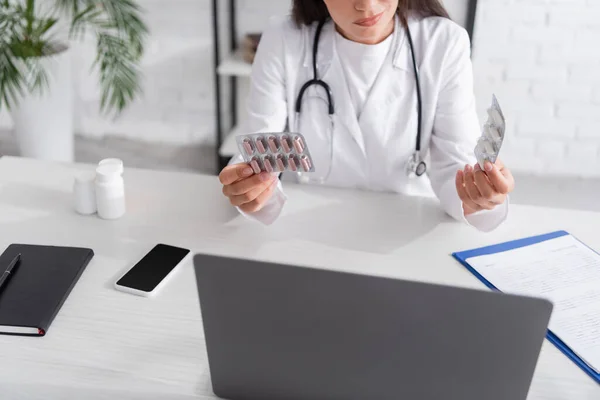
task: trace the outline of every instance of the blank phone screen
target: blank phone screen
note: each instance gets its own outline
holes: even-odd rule
[[[127,272],[116,284],[127,287],[146,292],[151,292],[187,255],[191,251],[186,249],[170,246],[162,244],[158,244]]]

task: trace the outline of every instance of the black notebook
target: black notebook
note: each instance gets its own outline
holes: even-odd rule
[[[44,336],[67,298],[94,254],[93,250],[84,248],[32,245],[22,244],[12,244],[0,256],[0,277],[16,255],[21,254],[20,261],[10,277],[0,289],[0,334]]]

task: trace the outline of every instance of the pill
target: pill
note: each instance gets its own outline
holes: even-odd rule
[[[270,136],[268,139],[268,144],[271,151],[272,152],[277,152],[279,148],[278,142],[276,137],[274,136]]]
[[[278,154],[276,157],[276,164],[279,171],[284,171],[285,169],[285,160],[283,155],[282,154]]]
[[[485,141],[484,144],[485,151],[489,154],[493,154],[495,152],[493,147],[491,143],[487,141]]]
[[[261,169],[257,159],[255,158],[254,158],[250,161],[250,165],[253,170],[255,174],[259,174],[261,171]]]
[[[266,158],[265,156],[264,162],[265,170],[270,173],[274,171],[272,161],[271,163],[271,159],[268,155]]]
[[[485,124],[483,127],[483,134],[487,139],[491,140],[495,140],[494,133],[495,132],[491,132],[495,129],[489,124]]]
[[[246,138],[246,139],[243,140],[243,147],[248,155],[252,155],[254,151],[253,150],[252,144],[250,140]]]
[[[265,153],[267,149],[263,138],[257,138],[256,141],[256,146],[259,152],[261,153]]]
[[[493,110],[492,108],[492,114],[497,126],[503,125],[504,120],[502,116],[498,110],[494,108]]]
[[[489,118],[493,121],[495,125],[500,126],[504,123],[504,120],[502,116],[499,111],[495,108],[489,108],[488,111],[487,109]]]
[[[304,150],[304,144],[301,137],[300,136],[296,136],[294,139],[294,146],[295,150],[299,153],[302,153]]]
[[[289,169],[292,171],[297,171],[297,164],[295,158],[295,156],[291,155],[290,155],[288,159],[288,161]]]
[[[288,136],[285,135],[281,137],[281,145],[283,149],[286,153],[289,153],[291,150],[291,145],[290,140]]]
[[[309,172],[311,168],[311,164],[309,159],[306,155],[302,155],[304,156],[301,156],[301,164],[305,172]]]
[[[490,127],[489,130],[489,136],[494,140],[496,141],[501,139],[501,136],[498,128],[496,127]]]

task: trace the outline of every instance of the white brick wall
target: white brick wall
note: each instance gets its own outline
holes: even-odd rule
[[[479,113],[483,122],[492,92],[497,95],[509,121],[506,143],[501,156],[512,169],[525,172],[582,176],[600,176],[600,3],[596,0],[479,0],[473,47],[476,91]]]

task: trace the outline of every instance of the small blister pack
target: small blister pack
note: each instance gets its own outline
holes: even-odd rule
[[[482,134],[478,141],[474,151],[478,163],[483,171],[485,161],[490,161],[491,163],[495,163],[503,143],[505,135],[506,127],[505,118],[495,95],[493,95],[491,106],[487,109],[488,119],[484,125]]]
[[[304,137],[298,133],[292,133],[284,132],[282,133],[263,133],[240,135],[236,137],[238,148],[245,162],[249,163],[255,173],[259,173],[263,171],[270,172],[282,172],[286,171],[299,172],[314,172],[315,169]]]

